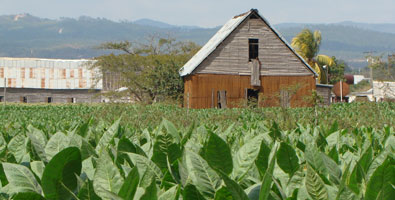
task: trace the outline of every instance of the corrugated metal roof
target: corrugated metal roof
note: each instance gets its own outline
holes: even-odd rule
[[[190,74],[210,55],[234,30],[252,13],[256,13],[282,41],[306,66],[316,76],[318,75],[301,56],[296,53],[296,52],[286,41],[270,24],[263,16],[259,14],[258,10],[252,9],[245,13],[236,16],[231,19],[211,38],[192,58],[181,68],[179,72],[180,76],[185,76]]]
[[[91,64],[96,61],[87,59],[53,59],[31,58],[20,58],[0,57],[0,87],[19,88],[29,88],[52,89],[102,89],[102,82],[100,79],[96,84],[96,79],[95,79],[99,72],[97,69],[90,69]]]
[[[327,84],[316,84],[317,87],[322,87],[333,88],[333,85]]]

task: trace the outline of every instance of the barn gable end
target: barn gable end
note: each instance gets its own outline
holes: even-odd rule
[[[235,17],[225,24],[210,40],[180,71],[180,76],[185,76],[189,74],[219,74],[242,75],[251,75],[251,68],[249,64],[249,47],[248,43],[249,39],[258,39],[259,43],[259,59],[261,63],[260,75],[265,76],[276,76],[281,75],[298,76],[315,75],[314,71],[301,57],[297,55],[287,43],[256,10],[252,10],[244,14]],[[249,16],[257,16],[252,18]]]

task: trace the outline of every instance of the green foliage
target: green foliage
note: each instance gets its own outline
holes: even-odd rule
[[[394,151],[395,133],[394,126],[370,127],[364,126],[354,127],[351,131],[343,128],[341,122],[328,125],[320,121],[316,125],[312,123],[298,124],[295,128],[283,129],[280,122],[276,123],[255,116],[251,110],[237,110],[242,112],[241,122],[237,123],[228,119],[226,123],[215,121],[184,127],[177,121],[163,119],[152,126],[138,128],[125,121],[126,115],[119,119],[119,111],[115,119],[106,119],[104,114],[97,123],[89,114],[79,121],[77,117],[70,118],[60,117],[58,121],[47,121],[54,118],[43,118],[44,126],[38,117],[30,121],[21,117],[11,125],[7,121],[1,130],[4,144],[3,152],[0,156],[2,161],[0,169],[0,199],[125,199],[241,199],[285,199],[393,199],[395,193],[394,184]],[[207,118],[217,112],[216,117],[235,111],[230,109],[225,112],[216,110],[191,110],[189,114],[193,116],[199,114]],[[393,103],[375,104],[375,108],[382,106],[381,114],[393,119]],[[68,109],[78,108],[79,112],[98,112],[91,107],[78,106],[74,107],[58,106],[59,111],[71,113]],[[14,110],[9,113],[32,109],[37,106],[20,106],[10,105]],[[351,104],[331,107],[336,114],[349,107],[358,108]],[[171,111],[164,109],[160,111],[166,114],[179,111],[171,107]],[[295,109],[288,112],[298,112],[299,116],[303,115],[304,109]],[[155,107],[147,105],[146,109],[154,114]],[[130,107],[118,105],[126,111]],[[329,117],[339,116],[328,112]],[[360,104],[356,106],[369,106],[369,104]],[[134,112],[139,107],[133,106]],[[16,144],[24,145],[22,149]]]
[[[170,99],[177,100],[182,98],[183,90],[183,82],[178,72],[181,67],[197,52],[199,46],[191,42],[177,42],[173,39],[151,37],[146,44],[142,44],[133,46],[130,42],[110,43],[103,44],[100,48],[109,49],[114,49],[119,50],[124,53],[115,55],[113,54],[100,56],[95,59],[98,61],[93,64],[93,68],[99,68],[104,77],[97,77],[111,80],[113,84],[117,85],[117,88],[108,88],[114,90],[124,86],[128,89],[125,94],[115,91],[107,93],[107,96],[112,97],[110,95],[130,97],[142,102],[149,103],[166,99]]]
[[[80,176],[82,166],[80,150],[75,147],[68,147],[55,155],[45,167],[42,177],[41,182],[46,199],[69,199],[74,194],[71,192],[77,188],[77,180],[76,176]]]

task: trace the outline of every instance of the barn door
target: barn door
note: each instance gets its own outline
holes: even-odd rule
[[[222,91],[218,91],[217,95],[218,99],[218,108],[227,108],[226,92],[225,90],[220,90]]]

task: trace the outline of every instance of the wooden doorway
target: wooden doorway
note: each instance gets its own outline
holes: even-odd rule
[[[247,105],[249,107],[258,107],[259,93],[259,89],[246,89],[246,93]]]

